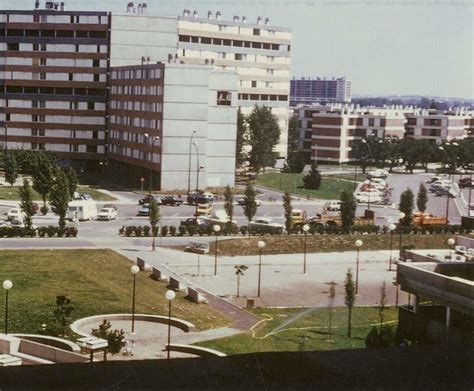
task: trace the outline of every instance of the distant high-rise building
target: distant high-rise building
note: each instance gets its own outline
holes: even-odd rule
[[[302,77],[300,78],[293,78],[290,82],[290,106],[295,107],[299,105],[308,105],[318,103],[350,102],[352,97],[351,92],[351,82],[344,77],[340,78],[318,78]]]

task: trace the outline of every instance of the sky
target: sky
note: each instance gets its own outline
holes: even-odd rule
[[[352,82],[353,95],[423,95],[474,99],[474,2],[466,0],[269,0],[147,0],[149,14],[174,15],[182,14],[183,9],[197,10],[200,16],[207,16],[207,10],[222,12],[222,19],[232,20],[233,15],[246,16],[248,21],[256,21],[258,16],[270,18],[270,24],[291,28],[293,32],[292,53],[292,76],[348,77]],[[124,12],[128,0],[65,0],[67,10],[96,10]],[[0,7],[6,9],[33,9],[34,0],[0,0]]]

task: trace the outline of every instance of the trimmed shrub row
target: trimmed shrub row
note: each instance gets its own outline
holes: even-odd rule
[[[17,227],[0,227],[0,238],[27,237],[55,237],[53,236],[62,237],[77,237],[78,231],[77,227],[67,227],[64,229],[60,229],[59,227],[51,226],[46,227],[40,227],[36,229],[32,229]]]

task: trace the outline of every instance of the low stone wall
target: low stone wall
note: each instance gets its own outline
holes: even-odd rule
[[[153,267],[152,269],[152,273],[155,278],[160,281],[166,281],[168,280],[168,276],[164,275],[162,271],[157,268]]]
[[[20,342],[19,352],[26,355],[39,358],[45,360],[56,363],[72,363],[85,362],[89,361],[88,357],[75,353],[66,351],[61,349],[22,339]]]
[[[97,328],[103,320],[113,321],[116,320],[131,320],[133,314],[108,314],[104,315],[100,315],[79,319],[70,325],[71,330],[76,333],[83,336],[90,336],[90,332],[86,333],[82,330],[89,326],[91,331],[93,328]],[[135,321],[143,321],[164,324],[168,324],[168,317],[164,316],[141,314],[135,314]],[[186,332],[194,331],[196,329],[194,324],[180,319],[171,317],[171,326],[178,328]]]
[[[198,303],[207,303],[207,300],[201,295],[199,293],[195,288],[189,287],[187,289],[187,297],[192,301]]]
[[[216,350],[192,345],[176,344],[171,344],[166,346],[167,351],[168,350],[185,353],[196,355],[202,357],[214,357],[216,356],[225,358],[226,354]]]
[[[11,334],[14,336],[26,340],[35,342],[72,352],[78,352],[82,351],[78,345],[71,341],[60,338],[49,336],[44,335],[28,334]]]

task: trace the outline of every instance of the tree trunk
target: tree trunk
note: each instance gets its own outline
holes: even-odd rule
[[[240,283],[240,274],[238,274],[237,277],[237,297],[239,297]]]
[[[348,307],[348,333],[347,335],[350,339],[351,337],[351,323],[352,311],[352,307]]]
[[[155,251],[155,245],[156,241],[155,243],[156,237],[155,233],[156,229],[155,226],[152,226],[152,238],[153,236],[152,243],[152,251]]]

